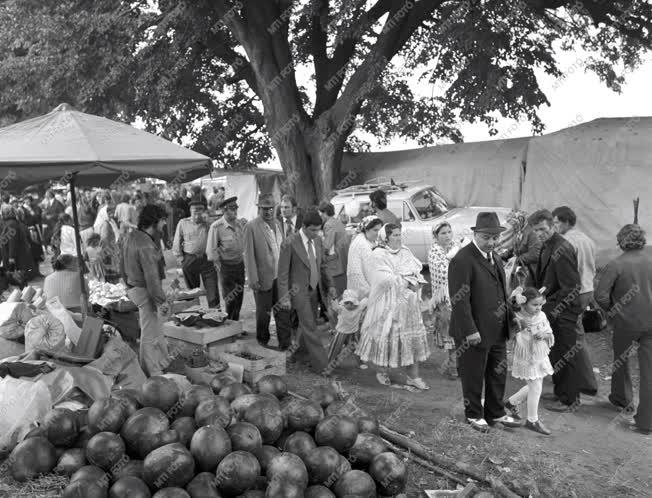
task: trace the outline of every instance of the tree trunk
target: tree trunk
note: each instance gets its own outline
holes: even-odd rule
[[[313,206],[323,200],[329,200],[334,194],[333,190],[336,186],[340,175],[344,136],[341,132],[329,133],[322,127],[305,123],[298,123],[289,129],[287,124],[277,130],[274,136],[281,137],[273,142],[287,179],[288,186],[301,207]]]

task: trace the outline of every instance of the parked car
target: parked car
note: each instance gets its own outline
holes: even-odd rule
[[[442,196],[434,186],[426,186],[383,184],[363,184],[337,191],[331,202],[335,208],[335,213],[346,226],[348,230],[353,231],[361,219],[372,212],[370,205],[369,194],[379,188],[387,192],[387,208],[395,214],[401,221],[402,226],[403,242],[423,264],[427,264],[428,253],[433,241],[432,228],[443,221],[448,221],[451,225],[455,238],[465,243],[471,240],[472,234],[470,227],[475,225],[477,214],[483,211],[496,211],[503,226],[510,208],[474,206],[470,207],[450,207]]]

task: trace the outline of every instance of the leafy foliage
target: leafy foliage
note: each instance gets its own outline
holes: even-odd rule
[[[619,92],[626,70],[636,67],[651,44],[652,6],[647,0],[519,0],[189,0],[180,2],[169,0],[0,0],[0,124],[4,125],[49,111],[64,100],[83,111],[128,121],[142,121],[146,128],[214,157],[227,167],[250,168],[271,158],[273,137],[283,125],[280,116],[297,115],[306,143],[319,134],[318,148],[338,157],[344,147],[354,150],[369,148],[362,135],[368,133],[385,143],[396,137],[407,137],[425,145],[442,138],[461,141],[458,122],[481,120],[492,129],[499,115],[530,121],[536,133],[544,127],[536,111],[548,102],[535,77],[536,68],[556,77],[563,76],[554,57],[555,49],[582,49],[594,54],[584,63],[611,88]],[[417,81],[431,85],[431,95],[421,95],[414,89]]]

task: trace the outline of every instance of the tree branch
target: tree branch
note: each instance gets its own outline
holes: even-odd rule
[[[399,51],[416,30],[445,0],[426,0],[407,2],[397,5],[390,10],[388,18],[379,37],[365,60],[352,75],[342,93],[333,108],[333,118],[336,123],[350,118],[356,105],[360,103],[374,86],[377,79],[392,59]],[[410,3],[414,6],[407,8]]]
[[[311,13],[310,21],[310,49],[313,59],[315,71],[316,97],[314,115],[319,115],[324,108],[324,93],[326,81],[330,77],[329,72],[329,60],[327,54],[327,34],[322,24],[322,19],[328,15],[329,9],[329,0],[314,0],[314,7]]]

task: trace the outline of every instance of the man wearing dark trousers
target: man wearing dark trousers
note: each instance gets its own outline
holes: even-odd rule
[[[198,288],[202,280],[205,288],[209,307],[214,308],[220,308],[220,300],[218,288],[218,277],[214,264],[207,259],[206,252],[207,237],[209,228],[204,219],[205,204],[198,200],[193,200],[190,205],[191,217],[180,220],[176,230],[173,245],[173,252],[177,259],[177,264],[181,266],[187,286],[191,289]]]
[[[508,311],[505,273],[500,258],[493,251],[504,228],[500,226],[498,216],[493,212],[481,212],[477,217],[473,242],[462,248],[450,262],[449,271],[449,288],[452,310],[449,334],[455,339],[458,358],[458,369],[462,383],[466,420],[475,429],[485,433],[493,425],[499,423],[507,427],[515,427],[520,425],[513,417],[506,415],[503,398],[506,380],[506,341],[508,337]],[[481,400],[484,386],[485,396],[484,406]]]
[[[243,300],[245,277],[245,269],[243,255],[244,246],[243,241],[243,226],[237,218],[237,197],[229,197],[216,206],[224,212],[223,216],[213,223],[209,229],[206,253],[209,260],[215,264],[220,279],[225,310],[230,320],[238,321]]]
[[[287,350],[291,342],[290,312],[279,305],[279,299],[284,296],[279,291],[277,279],[280,249],[283,238],[282,230],[274,217],[275,203],[272,194],[260,194],[258,202],[258,208],[259,216],[247,224],[244,229],[244,259],[249,285],[253,291],[256,305],[256,333],[259,344],[266,347],[270,338],[269,327],[272,311],[274,315],[279,346],[280,350]]]
[[[550,410],[561,412],[573,411],[580,403],[579,375],[576,356],[578,351],[576,324],[581,311],[580,301],[581,283],[576,252],[571,244],[555,231],[552,213],[547,210],[539,210],[531,215],[528,222],[542,243],[542,247],[537,266],[535,281],[537,288],[545,287],[546,302],[543,308],[553,330],[554,344],[550,352],[549,357],[554,370],[553,379],[554,389],[553,404],[545,407]],[[544,395],[543,399],[552,398]]]
[[[297,342],[300,350],[308,353],[313,370],[319,374],[326,368],[328,361],[326,352],[317,333],[316,321],[320,294],[334,298],[338,295],[335,289],[324,258],[323,243],[319,235],[322,223],[321,215],[315,209],[306,212],[303,218],[303,226],[300,231],[289,236],[282,244],[279,262],[278,281],[282,307],[287,310],[294,309],[297,315],[299,324]]]

